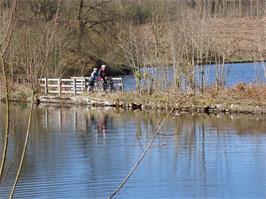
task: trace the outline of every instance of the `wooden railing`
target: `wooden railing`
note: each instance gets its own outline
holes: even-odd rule
[[[122,77],[115,77],[117,78],[114,77],[110,79],[112,80],[113,83],[114,89],[115,90],[125,91],[124,90],[123,80]]]
[[[71,94],[75,95],[80,94],[87,91],[88,86],[89,82],[89,78],[87,77],[71,77],[70,79],[58,78],[43,78],[39,79],[41,88],[44,88],[44,93],[45,95],[52,94],[57,94],[60,96],[63,94]],[[114,90],[119,90],[123,91],[124,89],[123,82],[121,77],[117,77],[119,78],[111,78],[111,79],[113,83]]]

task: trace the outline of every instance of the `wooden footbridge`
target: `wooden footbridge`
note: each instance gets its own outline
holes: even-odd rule
[[[87,77],[72,77],[68,79],[62,78],[43,78],[39,79],[41,88],[44,92],[45,95],[54,94],[58,94],[56,95],[60,96],[63,94],[70,94],[77,95],[82,93],[87,92],[89,84],[89,78]],[[110,78],[110,79],[112,83],[112,89],[108,89],[105,91],[122,91],[124,90],[123,81],[121,77],[117,77],[115,78]],[[94,91],[98,91],[102,90],[99,85],[99,81],[98,83],[97,80],[94,89]]]

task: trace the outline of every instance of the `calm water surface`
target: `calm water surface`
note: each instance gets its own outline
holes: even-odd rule
[[[106,109],[39,107],[34,109],[33,124],[21,177],[18,183],[15,198],[105,198],[111,193],[128,173],[152,137],[159,121],[163,118],[164,114],[153,112],[129,112]],[[162,129],[161,134],[156,140],[148,154],[116,198],[266,198],[266,118],[257,116],[231,116],[185,115],[172,117]],[[9,156],[5,173],[4,183],[0,187],[0,198],[6,198],[14,178],[18,163],[16,159],[20,155],[25,134],[29,109],[26,107],[12,106],[12,120],[9,150]],[[4,106],[0,103],[0,133],[3,135]],[[0,143],[2,147],[3,137],[1,135]]]

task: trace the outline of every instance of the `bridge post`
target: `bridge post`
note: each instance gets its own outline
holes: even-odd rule
[[[76,80],[77,79],[73,78],[73,93],[75,97],[76,95]]]
[[[121,86],[122,91],[124,91],[124,87],[123,80],[121,77],[121,81],[122,87]]]
[[[84,92],[86,92],[88,88],[87,89],[88,83],[88,81],[86,77],[84,77]]]
[[[45,91],[45,95],[48,95],[48,83],[47,78],[44,78],[44,83]]]
[[[58,92],[60,98],[61,96],[61,78],[58,78]]]

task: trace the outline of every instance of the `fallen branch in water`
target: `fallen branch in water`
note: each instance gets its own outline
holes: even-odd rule
[[[141,162],[144,157],[150,148],[153,143],[155,139],[159,133],[162,127],[169,117],[171,113],[174,109],[173,107],[170,111],[159,126],[158,127],[153,137],[143,153],[142,154],[139,159],[133,167],[129,173],[120,184],[117,188],[108,198],[109,199],[113,198],[120,190],[122,188],[129,178],[133,173]]]

